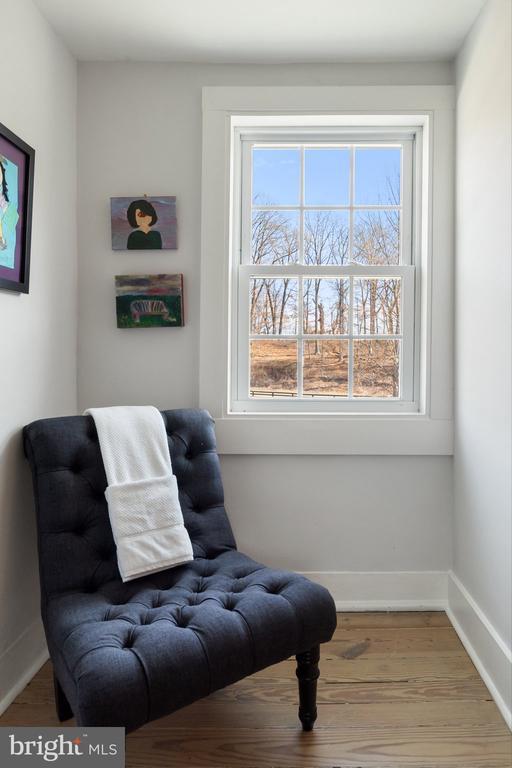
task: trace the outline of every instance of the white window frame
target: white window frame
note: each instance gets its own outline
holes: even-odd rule
[[[233,198],[233,253],[231,261],[231,321],[230,390],[229,413],[285,414],[298,413],[315,415],[337,413],[417,413],[419,409],[419,357],[414,354],[419,341],[419,315],[415,319],[415,310],[420,294],[420,281],[416,278],[416,265],[419,259],[413,236],[413,208],[421,209],[421,165],[423,132],[421,127],[384,129],[361,127],[339,128],[336,132],[319,129],[292,132],[288,129],[276,127],[272,131],[237,127],[233,133],[233,183],[240,200]],[[402,153],[401,184],[401,261],[399,265],[374,267],[354,264],[339,266],[311,266],[300,263],[277,267],[250,264],[251,234],[248,224],[253,206],[251,198],[251,151],[254,146],[284,146],[291,147],[308,145],[343,146],[351,148],[351,179],[353,184],[354,146],[400,146]],[[249,392],[249,280],[254,276],[277,277],[286,275],[306,278],[325,277],[395,277],[401,279],[400,398],[350,397],[320,397],[301,399],[300,392],[302,357],[302,304],[300,292],[298,298],[297,336],[281,336],[282,340],[298,338],[298,397],[251,398],[245,395]],[[350,214],[357,209],[383,209],[378,205],[354,206],[352,188],[348,205],[319,206],[331,210],[348,210]],[[303,338],[331,340],[354,338],[351,330],[348,334],[316,336],[309,334]],[[299,206],[269,206],[269,209],[301,210],[303,206],[304,184],[302,178]],[[349,369],[353,366],[353,345],[349,344]],[[374,335],[360,338],[393,339],[398,337]]]
[[[202,171],[200,371],[199,404],[215,417],[218,447],[220,454],[276,454],[445,455],[453,452],[453,340],[454,130],[455,95],[453,86],[350,86],[250,87],[203,87],[203,146]],[[418,267],[421,298],[415,309],[421,329],[415,355],[419,357],[418,412],[291,414],[235,413],[230,409],[231,381],[229,364],[233,342],[230,321],[232,314],[232,259],[236,248],[233,229],[234,201],[237,197],[233,150],[235,128],[284,126],[290,128],[321,126],[325,129],[364,125],[370,128],[407,126],[423,128],[422,164],[429,172],[422,177],[421,211],[416,216],[421,225],[413,236],[419,240],[420,263]],[[193,280],[189,282],[193,307]],[[191,315],[191,330],[197,315]]]

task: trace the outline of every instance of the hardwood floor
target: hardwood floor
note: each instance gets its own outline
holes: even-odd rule
[[[132,768],[157,768],[161,766],[196,768],[414,768],[512,768],[512,736],[445,614],[438,612],[340,614],[334,639],[322,648],[318,697],[318,719],[313,733],[302,733],[297,716],[297,686],[293,659],[259,673],[170,716],[150,724],[127,737],[127,767]],[[48,662],[0,719],[0,725],[58,725],[54,709],[51,667]]]

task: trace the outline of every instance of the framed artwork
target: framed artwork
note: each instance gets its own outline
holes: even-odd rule
[[[153,275],[115,275],[117,328],[176,327],[184,326],[183,290],[183,274],[157,274]]]
[[[177,249],[177,243],[176,196],[169,196],[149,197],[145,195],[141,198],[127,197],[111,198],[111,216],[112,250],[138,250]]]
[[[0,288],[28,294],[29,284],[30,250],[32,215],[34,168],[35,153],[33,149],[0,123]]]

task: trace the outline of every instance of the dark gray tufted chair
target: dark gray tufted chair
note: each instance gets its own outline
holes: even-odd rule
[[[120,578],[105,497],[106,479],[93,418],[80,416],[40,420],[24,428],[24,446],[33,474],[37,516],[42,615],[54,670],[57,708],[61,721],[74,715],[81,726],[121,725],[130,730],[169,713],[265,667],[297,654],[300,701],[299,716],[306,731],[311,729],[316,716],[316,689],[319,644],[331,639],[336,623],[335,607],[327,590],[296,574],[267,568],[238,552],[223,504],[223,491],[212,418],[202,410],[163,411],[173,469],[178,482],[185,523],[193,544],[194,562],[123,584]]]

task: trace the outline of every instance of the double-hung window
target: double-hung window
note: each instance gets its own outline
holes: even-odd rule
[[[230,398],[232,412],[301,413],[417,411],[417,372],[415,348],[419,331],[415,306],[418,284],[414,213],[418,186],[415,176],[415,131],[401,129],[324,132],[288,133],[278,131],[237,131],[234,169],[235,217],[233,230]]]

